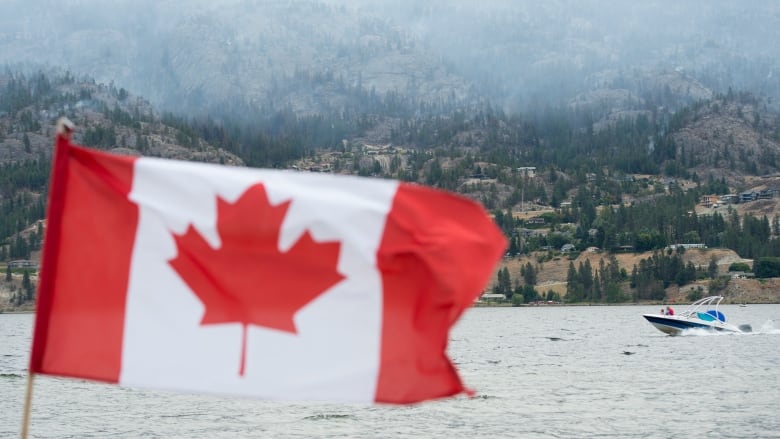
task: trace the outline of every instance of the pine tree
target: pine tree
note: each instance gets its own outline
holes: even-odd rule
[[[27,133],[26,132],[23,136],[23,140],[24,148],[25,152],[30,153],[32,152],[31,147],[31,143]]]
[[[499,279],[500,283],[501,293],[505,295],[510,300],[512,293],[511,282],[511,278],[507,267],[504,267],[501,271],[501,276]]]
[[[577,271],[574,266],[573,261],[570,261],[567,276],[567,285],[566,296],[568,301],[574,302],[579,301],[579,297],[577,297],[577,292],[580,286]]]
[[[716,260],[714,256],[710,259],[710,261],[708,267],[708,276],[711,278],[715,278],[717,274],[718,268]]]
[[[26,293],[27,299],[31,299],[32,297],[32,286],[30,278],[30,275],[28,270],[24,270],[22,283],[22,287]]]
[[[525,266],[523,266],[521,274],[522,274],[525,285],[535,285],[537,281],[537,275],[536,271],[529,261]]]
[[[585,262],[580,264],[579,269],[579,278],[582,285],[584,291],[586,295],[590,296],[592,292],[593,284],[593,273],[591,265],[590,260],[586,259]]]

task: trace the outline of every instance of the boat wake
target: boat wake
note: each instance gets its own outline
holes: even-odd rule
[[[760,335],[780,335],[780,328],[778,328],[772,320],[768,320],[756,327],[752,327],[752,325],[740,325],[741,332],[714,331],[707,328],[690,328],[682,330],[677,336],[729,336]],[[751,328],[744,331],[743,326]]]
[[[773,320],[768,320],[763,323],[757,328],[754,328],[754,332],[760,334],[769,334],[780,335],[780,328],[776,326]]]
[[[746,333],[734,332],[730,332],[716,331],[706,328],[689,328],[680,331],[676,336],[692,336],[696,337],[707,336],[726,336],[735,335],[750,334],[750,332]]]

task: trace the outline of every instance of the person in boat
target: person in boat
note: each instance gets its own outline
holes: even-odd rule
[[[666,315],[666,312],[664,308],[661,308],[660,314],[662,315]]]
[[[664,314],[672,316],[674,315],[674,310],[669,306],[666,307],[666,313]]]

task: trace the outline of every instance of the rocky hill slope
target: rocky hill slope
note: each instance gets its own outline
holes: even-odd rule
[[[780,127],[777,114],[766,110],[766,104],[750,96],[728,95],[697,103],[677,115],[676,127],[672,134],[677,150],[677,156],[691,171],[719,178],[725,176],[732,185],[737,185],[743,182],[738,175],[771,175],[780,172]]]
[[[169,125],[150,103],[142,98],[132,95],[122,88],[118,89],[112,84],[100,84],[90,79],[76,79],[68,73],[40,72],[27,76],[20,74],[0,74],[0,91],[4,108],[0,109],[0,164],[50,158],[54,135],[54,123],[59,116],[67,116],[77,125],[74,134],[74,142],[119,153],[238,165],[243,165],[243,160],[231,153],[214,147],[182,128]]]
[[[746,2],[694,1],[672,3],[656,0],[640,4],[616,3],[606,9],[600,1],[448,1],[384,0],[365,3],[348,0],[267,1],[143,1],[125,2],[30,0],[6,0],[0,22],[0,62],[61,66],[108,83],[113,81],[148,97],[158,105],[195,110],[224,99],[265,100],[271,93],[276,103],[311,109],[312,105],[338,105],[338,83],[358,85],[378,93],[402,93],[430,102],[472,95],[505,106],[530,108],[546,100],[563,102],[592,90],[627,90],[636,97],[681,92],[695,99],[708,96],[697,84],[722,92],[729,86],[778,95],[778,48],[770,42],[778,39],[778,3],[768,0]],[[316,76],[325,87],[284,89],[301,74]],[[684,81],[680,72],[693,79]]]

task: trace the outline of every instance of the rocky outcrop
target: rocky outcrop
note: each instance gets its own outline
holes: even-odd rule
[[[780,139],[776,128],[778,121],[776,114],[763,110],[762,104],[757,101],[745,101],[737,99],[721,98],[694,106],[681,116],[682,124],[672,135],[679,159],[702,175],[711,174],[717,178],[729,173],[753,175],[765,175],[780,172]]]

